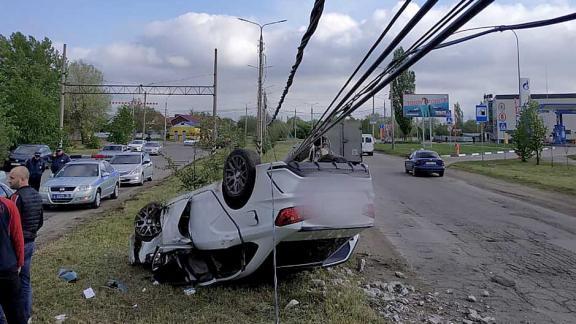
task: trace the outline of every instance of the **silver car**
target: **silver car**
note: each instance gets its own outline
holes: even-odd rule
[[[148,142],[143,145],[143,151],[151,155],[159,155],[161,152],[162,147],[159,143],[155,142]]]
[[[128,150],[126,146],[119,144],[110,144],[112,145],[107,145],[102,148],[103,149],[96,154],[92,156],[94,157],[92,158],[103,158],[107,160],[109,160],[114,156],[118,154],[120,154]]]
[[[90,205],[94,208],[99,208],[102,197],[110,197],[114,199],[118,198],[120,182],[120,174],[107,161],[97,160],[77,160],[68,163],[52,178],[46,181],[40,189],[43,205],[49,207],[59,205],[76,205],[85,204]]]
[[[120,172],[120,177],[121,183],[143,185],[146,180],[151,181],[153,176],[153,164],[148,153],[137,153],[129,153],[119,154],[114,157],[110,161],[114,168]]]
[[[128,148],[132,151],[136,151],[141,152],[144,144],[145,144],[145,141],[143,140],[134,140],[128,144]]]

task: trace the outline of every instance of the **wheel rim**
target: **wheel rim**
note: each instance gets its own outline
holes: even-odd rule
[[[118,196],[119,192],[119,188],[118,183],[115,187],[114,194],[114,196]]]
[[[248,177],[248,167],[245,159],[240,156],[233,156],[227,163],[225,169],[225,175],[224,184],[227,190],[230,195],[239,195],[244,189],[247,183]]]
[[[148,206],[137,214],[135,222],[135,232],[139,235],[145,237],[153,237],[157,235],[161,232],[161,226],[160,222],[159,217],[156,217],[157,207],[153,206]]]
[[[141,179],[140,184],[144,184],[145,179],[144,178],[144,173],[141,174]]]

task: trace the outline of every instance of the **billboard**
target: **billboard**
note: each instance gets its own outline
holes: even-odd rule
[[[449,110],[449,98],[447,94],[405,94],[403,97],[403,113],[404,117],[447,117]]]

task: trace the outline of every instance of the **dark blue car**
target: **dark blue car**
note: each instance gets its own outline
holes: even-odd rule
[[[441,177],[444,175],[445,167],[444,161],[439,157],[438,153],[433,151],[423,150],[418,150],[413,152],[405,162],[405,173],[410,173],[411,172],[413,176],[417,176],[421,174],[426,174],[437,173]]]

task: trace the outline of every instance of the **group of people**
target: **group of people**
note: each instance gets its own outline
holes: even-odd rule
[[[40,186],[42,175],[46,168],[46,161],[41,156],[40,152],[36,152],[33,157],[26,162],[25,166],[20,166],[11,170],[8,177],[8,186],[17,191],[9,198],[0,197],[0,324],[21,324],[30,322],[32,305],[32,289],[30,279],[31,262],[35,247],[35,241],[38,230],[43,226],[43,215],[42,200],[38,191]],[[51,158],[51,170],[54,175],[71,159],[59,148]]]

